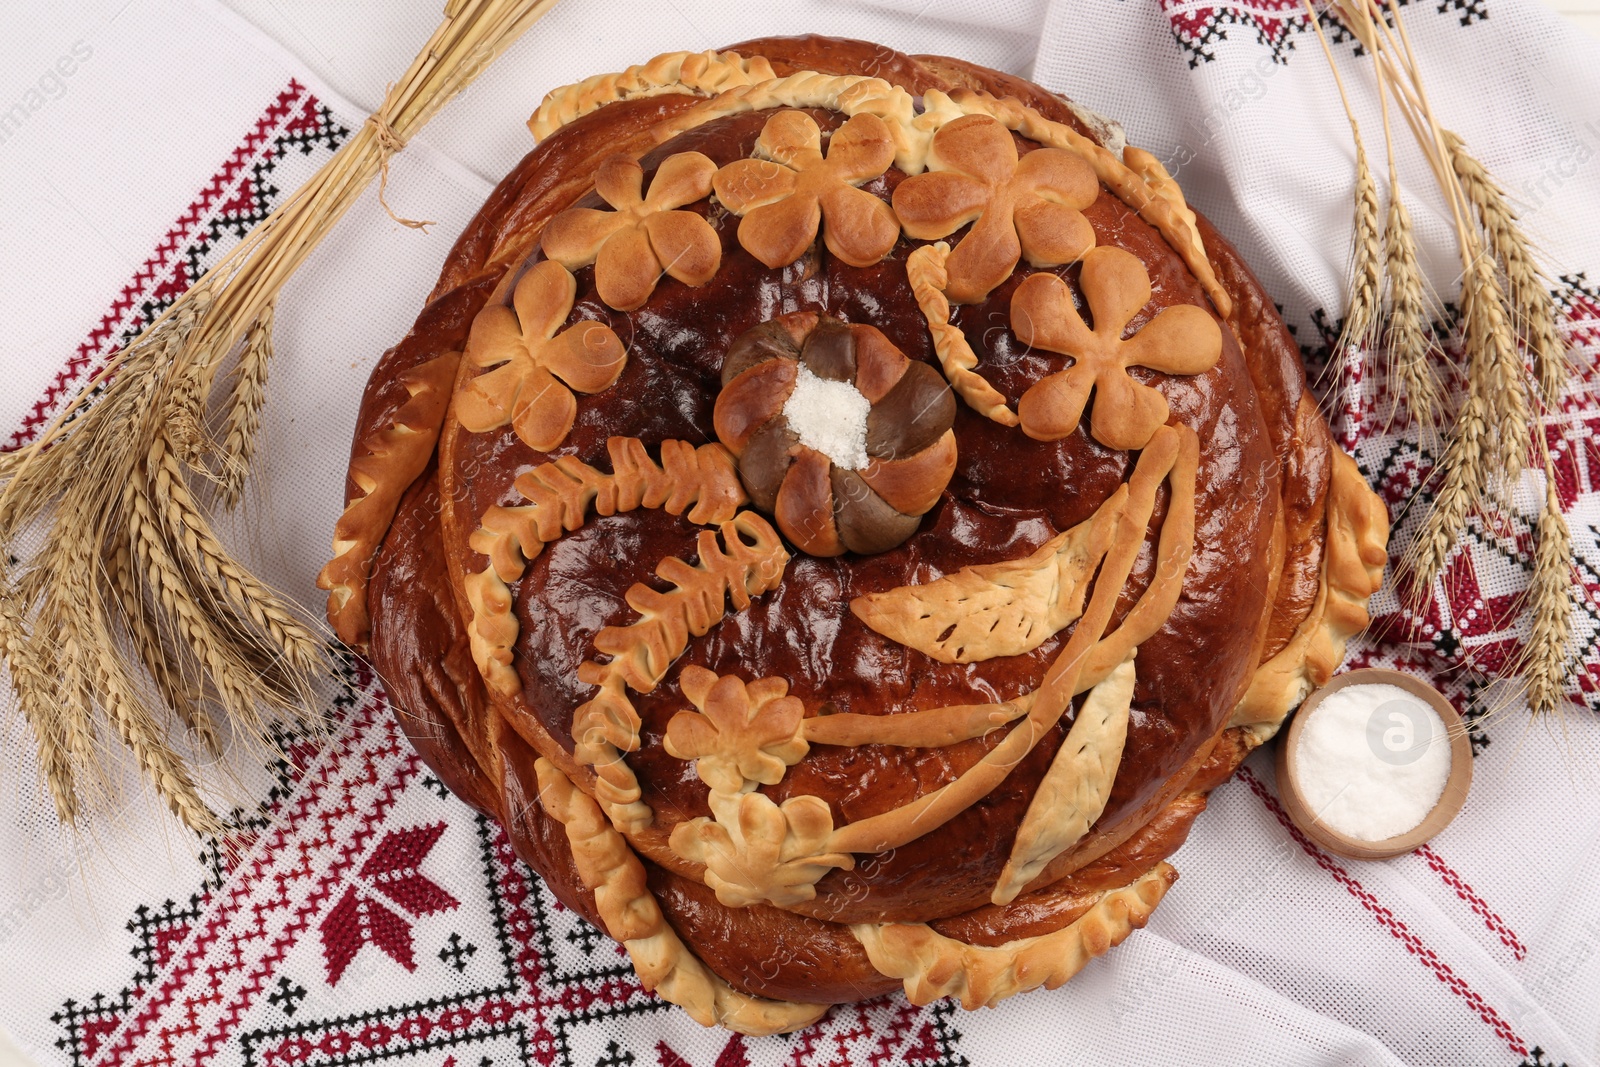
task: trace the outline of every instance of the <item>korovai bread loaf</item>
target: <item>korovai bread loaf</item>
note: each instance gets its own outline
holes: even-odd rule
[[[457,795],[498,820],[559,899],[625,945],[642,982],[704,1023],[756,1035],[802,1028],[835,1004],[902,988],[916,1004],[951,995],[970,1008],[1066,980],[1146,921],[1178,876],[1169,862],[1214,789],[1338,663],[1382,577],[1388,517],[1308,395],[1300,353],[1250,271],[1152,155],[1126,143],[1120,128],[1027,81],[950,58],[905,55],[865,42],[809,37],[750,41],[719,52],[671,54],[551,92],[529,122],[538,145],[500,184],[461,236],[411,330],[374,369],[358,418],[334,557],[321,575],[336,633],[371,658],[417,751]]]

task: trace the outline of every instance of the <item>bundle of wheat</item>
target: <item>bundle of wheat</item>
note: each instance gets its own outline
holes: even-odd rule
[[[201,746],[218,750],[225,735],[264,737],[269,715],[311,715],[310,681],[324,669],[324,642],[314,624],[235,561],[213,531],[207,508],[236,506],[251,463],[270,361],[273,307],[282,286],[325,235],[416,131],[555,2],[551,0],[450,0],[443,21],[380,107],[336,156],[99,373],[84,392],[26,449],[0,457],[0,651],[39,749],[39,762],[61,821],[73,822],[102,773],[97,733],[107,724],[175,814],[196,832],[219,828],[172,733],[180,722]],[[236,369],[219,384],[217,371],[237,352]],[[45,547],[27,554],[22,539]]]
[[[1452,214],[1462,268],[1459,303],[1462,325],[1460,378],[1466,385],[1451,417],[1442,458],[1433,472],[1433,501],[1414,541],[1407,547],[1398,581],[1414,598],[1424,598],[1440,575],[1470,517],[1505,505],[1533,450],[1546,478],[1527,602],[1528,638],[1505,674],[1521,681],[1534,714],[1554,712],[1564,701],[1573,592],[1571,538],[1554,486],[1554,471],[1545,435],[1535,431],[1537,413],[1555,407],[1568,378],[1567,355],[1556,328],[1550,287],[1500,186],[1456,134],[1440,124],[1427,97],[1415,54],[1396,0],[1330,0],[1329,9],[1372,57],[1388,157],[1389,205],[1384,232],[1379,229],[1378,195],[1355,118],[1312,0],[1304,0],[1340,92],[1356,143],[1355,250],[1350,304],[1337,348],[1342,362],[1358,347],[1386,347],[1391,384],[1426,438],[1435,436],[1444,422],[1447,395],[1435,373],[1435,358],[1444,356],[1429,324],[1429,300],[1417,259],[1416,243],[1398,181],[1390,119],[1391,101],[1414,135]],[[1381,301],[1383,274],[1388,278],[1387,302]]]

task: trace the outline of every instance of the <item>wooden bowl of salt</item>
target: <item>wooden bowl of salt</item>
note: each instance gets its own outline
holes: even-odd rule
[[[1450,703],[1432,686],[1406,673],[1368,667],[1343,674],[1312,694],[1301,706],[1278,743],[1276,765],[1278,786],[1284,807],[1297,827],[1324,849],[1345,857],[1367,860],[1389,858],[1414,850],[1440,832],[1461,810],[1472,779],[1472,749],[1465,725]]]

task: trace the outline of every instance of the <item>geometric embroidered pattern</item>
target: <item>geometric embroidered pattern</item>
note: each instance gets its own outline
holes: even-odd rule
[[[1217,59],[1216,44],[1228,40],[1230,27],[1239,27],[1253,34],[1255,42],[1268,50],[1273,63],[1285,66],[1299,42],[1294,38],[1312,31],[1303,0],[1250,0],[1246,3],[1219,3],[1197,6],[1190,0],[1159,0],[1160,6],[1168,15],[1173,36],[1192,68]],[[1452,9],[1460,13],[1460,23],[1466,27],[1486,17],[1485,0],[1435,0],[1439,14]],[[1324,10],[1318,12],[1318,21],[1332,44],[1352,43],[1355,56],[1364,55],[1364,50],[1339,20]],[[1409,6],[1413,0],[1397,0],[1402,7]]]
[[[291,80],[181,217],[168,230],[153,253],[137,270],[103,317],[62,368],[10,438],[0,443],[0,450],[12,450],[31,443],[84,387],[111,355],[132,340],[284,199],[284,191],[273,179],[287,154],[296,153],[319,165],[349,137],[349,128],[299,82]]]

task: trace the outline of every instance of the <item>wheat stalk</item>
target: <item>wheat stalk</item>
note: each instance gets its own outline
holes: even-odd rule
[[[1437,432],[1443,399],[1442,388],[1432,360],[1439,351],[1429,320],[1429,305],[1410,216],[1391,173],[1391,194],[1385,230],[1386,251],[1385,266],[1389,284],[1390,300],[1385,345],[1390,368],[1389,378],[1406,404],[1424,439]]]
[[[45,548],[16,568],[0,565],[0,647],[40,752],[40,764],[59,817],[69,822],[81,812],[82,789],[102,778],[96,726],[108,726],[179,819],[198,832],[214,832],[219,824],[161,723],[170,712],[217,750],[224,725],[234,734],[268,736],[263,710],[291,712],[316,724],[310,676],[325,670],[320,641],[306,620],[225,551],[192,485],[213,482],[218,503],[231,508],[241,496],[260,426],[275,303],[284,283],[422,125],[553,4],[554,0],[449,0],[444,20],[381,104],[337,154],[127,347],[114,355],[30,446],[0,458],[0,560],[24,553],[20,536],[43,531]],[[238,365],[221,405],[219,442],[207,430],[216,372],[238,349]]]
[[[1333,76],[1350,126],[1355,149],[1354,215],[1352,266],[1349,285],[1350,297],[1338,340],[1335,345],[1334,379],[1330,393],[1336,395],[1343,391],[1344,381],[1353,352],[1370,346],[1374,338],[1382,291],[1383,244],[1379,220],[1379,199],[1357,120],[1311,0],[1304,1]]]
[[[1391,118],[1389,77],[1382,63],[1374,66],[1385,147],[1390,200],[1385,226],[1385,267],[1389,285],[1388,325],[1383,331],[1390,386],[1396,393],[1388,418],[1391,425],[1400,397],[1404,398],[1419,431],[1419,441],[1435,436],[1440,420],[1441,388],[1431,362],[1438,350],[1428,315],[1429,303],[1424,277],[1418,262],[1416,239],[1400,186]]]
[[[230,510],[238,505],[254,455],[264,399],[269,364],[272,354],[273,304],[269,303],[250,327],[234,373],[224,420],[225,430],[220,448],[222,468],[219,475],[218,500],[224,508]]]
[[[1478,159],[1471,155],[1459,135],[1445,129],[1441,134],[1454,171],[1482,223],[1491,252],[1506,274],[1515,326],[1532,359],[1544,403],[1553,408],[1558,404],[1570,371],[1566,350],[1557,330],[1548,280],[1534,261],[1529,245],[1498,183]]]
[[[1547,714],[1563,700],[1573,597],[1570,534],[1553,487],[1554,471],[1542,426],[1535,432],[1535,413],[1557,406],[1569,372],[1548,284],[1499,185],[1456,135],[1436,119],[1398,3],[1387,0],[1388,25],[1381,0],[1331,0],[1342,21],[1372,57],[1388,135],[1387,91],[1392,90],[1395,102],[1437,180],[1454,220],[1461,261],[1462,344],[1466,365],[1467,395],[1452,425],[1447,448],[1435,470],[1437,493],[1402,561],[1416,599],[1426,598],[1470,517],[1495,499],[1506,505],[1527,464],[1530,442],[1537,450],[1546,480],[1526,607],[1531,617],[1528,641],[1506,673],[1521,676],[1534,714]],[[1430,362],[1418,327],[1425,317],[1414,253],[1407,258],[1400,235],[1410,227],[1394,187],[1394,149],[1390,143],[1391,193],[1388,267],[1391,298],[1390,343],[1408,345],[1391,353],[1395,375],[1416,410],[1432,411],[1437,380],[1423,377],[1420,367]]]

